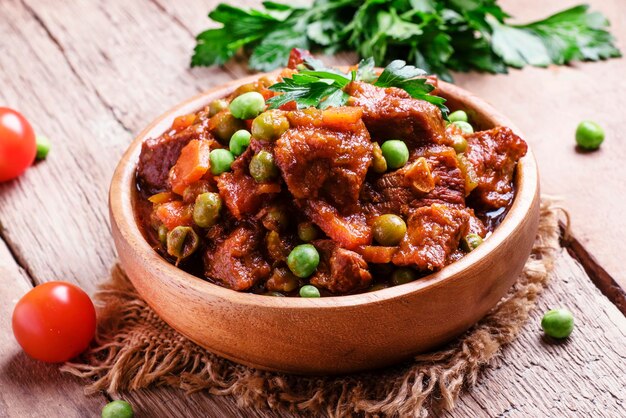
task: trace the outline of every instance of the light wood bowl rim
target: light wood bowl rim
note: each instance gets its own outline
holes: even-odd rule
[[[168,128],[175,117],[196,111],[212,100],[227,94],[240,85],[252,82],[263,76],[277,73],[262,73],[232,81],[207,90],[173,107],[150,123],[131,143],[120,160],[112,178],[109,194],[109,203],[112,220],[117,223],[122,237],[146,263],[157,263],[160,271],[165,272],[171,280],[177,280],[181,286],[190,286],[202,293],[206,293],[234,304],[291,310],[309,309],[313,310],[363,306],[401,298],[408,294],[420,293],[428,289],[441,286],[450,280],[460,280],[463,276],[462,272],[471,268],[478,260],[489,256],[490,252],[504,243],[515,230],[521,227],[522,222],[532,208],[538,186],[538,172],[535,158],[529,146],[527,154],[518,162],[516,180],[516,194],[512,205],[504,220],[478,248],[457,261],[438,271],[416,281],[371,292],[349,295],[318,298],[276,297],[235,291],[214,284],[181,270],[165,260],[149,245],[136,222],[132,204],[132,190],[135,186],[135,170],[142,144],[145,139],[159,135]],[[442,96],[471,103],[471,110],[479,110],[496,122],[496,126],[507,126],[520,135],[519,130],[504,116],[486,102],[467,91],[450,83],[439,81],[439,91]]]

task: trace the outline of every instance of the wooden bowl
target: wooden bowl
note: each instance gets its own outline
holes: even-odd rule
[[[505,294],[520,273],[529,255],[537,232],[540,204],[537,166],[531,150],[519,162],[515,179],[517,192],[513,205],[504,220],[481,246],[458,261],[418,281],[363,294],[314,299],[298,298],[281,298],[237,292],[213,284],[180,270],[160,257],[145,240],[136,222],[132,204],[135,191],[135,171],[142,142],[167,130],[176,116],[196,111],[215,99],[227,95],[239,85],[256,80],[259,74],[214,88],[177,106],[154,121],[132,142],[115,170],[110,189],[110,215],[114,240],[121,263],[130,279],[145,301],[170,325],[185,336],[213,353],[240,363],[262,369],[301,374],[338,374],[383,367],[405,360],[418,353],[433,349],[460,335],[483,317]],[[475,126],[480,129],[501,125],[515,129],[509,121],[489,105],[461,88],[441,82],[439,94],[447,98],[451,109],[467,109]]]

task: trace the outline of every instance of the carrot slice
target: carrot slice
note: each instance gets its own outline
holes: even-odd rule
[[[156,217],[170,230],[178,226],[188,226],[192,225],[192,210],[190,205],[186,205],[181,201],[171,201],[158,205],[155,212]]]
[[[172,124],[172,129],[176,130],[177,132],[182,130],[192,125],[196,120],[196,115],[194,114],[189,114],[185,115],[179,116],[175,118]]]
[[[175,196],[173,193],[169,192],[163,192],[152,195],[147,199],[154,204],[159,204],[167,202],[174,200]]]
[[[183,194],[186,187],[202,178],[209,168],[209,160],[210,146],[208,141],[198,140],[191,140],[181,151],[181,153],[176,163],[170,171],[169,180],[172,187],[172,191],[179,195]]]
[[[347,107],[330,107],[322,112],[322,116],[323,122],[325,125],[339,129],[343,129],[357,123],[362,116],[363,112],[362,107]]]

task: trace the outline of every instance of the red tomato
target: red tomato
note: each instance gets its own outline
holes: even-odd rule
[[[0,107],[0,182],[12,179],[22,174],[34,161],[36,153],[36,138],[33,129],[27,120],[19,113],[9,108]]]
[[[47,362],[63,362],[75,357],[84,351],[94,337],[96,326],[96,315],[94,306],[88,295],[80,288],[72,284],[64,282],[48,282],[37,286],[27,293],[17,304],[13,312],[12,325],[15,338],[26,353],[35,359]]]

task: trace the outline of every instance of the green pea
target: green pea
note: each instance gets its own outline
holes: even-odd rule
[[[220,99],[212,101],[209,105],[209,115],[210,117],[215,116],[215,115],[223,110],[227,109],[229,105],[227,100],[221,99]]]
[[[287,228],[289,224],[289,217],[283,208],[279,207],[271,207],[263,219],[263,223],[266,228],[274,231],[283,230]]]
[[[235,118],[242,119],[250,119],[259,115],[265,108],[265,99],[260,93],[253,91],[252,92],[248,92],[241,95],[232,100],[229,107],[230,111]]]
[[[473,127],[468,122],[462,121],[456,121],[452,123],[460,128],[464,133],[469,134],[473,133],[474,131]]]
[[[298,225],[297,231],[298,235],[301,241],[308,242],[315,240],[319,236],[319,231],[317,227],[313,223],[309,222],[303,222]]]
[[[307,298],[318,298],[321,296],[319,291],[315,286],[311,285],[305,285],[300,288],[299,293],[300,297]]]
[[[541,322],[541,326],[547,335],[554,338],[567,338],[572,333],[574,326],[574,319],[573,315],[569,310],[562,308],[548,311],[543,317]]]
[[[249,170],[250,174],[257,182],[261,183],[269,181],[277,177],[279,173],[278,168],[274,161],[273,155],[267,151],[263,150],[252,157],[249,166]]]
[[[167,228],[165,225],[160,225],[158,229],[158,238],[161,244],[164,245],[166,244],[167,240],[168,229]]]
[[[222,201],[218,193],[211,192],[208,192],[197,195],[193,209],[193,219],[195,224],[202,228],[207,228],[215,225],[219,217],[222,205]]]
[[[229,149],[233,155],[238,156],[242,154],[249,145],[251,136],[250,132],[243,130],[237,130],[232,136],[229,143]]]
[[[403,267],[395,270],[392,274],[391,281],[393,285],[399,285],[408,283],[413,281],[417,279],[417,274],[412,268]]]
[[[47,156],[50,150],[51,144],[48,138],[44,136],[38,135],[36,137],[36,160],[44,160]]]
[[[409,153],[408,149],[406,145],[403,141],[399,140],[388,140],[383,143],[381,147],[382,154],[386,162],[388,167],[392,169],[396,169],[404,166],[407,162],[409,157]]]
[[[287,259],[287,264],[292,273],[300,278],[304,278],[308,277],[315,272],[320,260],[319,254],[316,248],[310,244],[301,244],[303,245],[296,246],[290,253]]]
[[[602,127],[593,121],[583,121],[578,126],[576,130],[576,141],[579,147],[588,150],[594,150],[598,149],[604,140],[605,134]]]
[[[394,214],[385,214],[377,217],[374,221],[372,225],[373,238],[381,245],[386,246],[394,246],[399,244],[405,236],[407,229],[405,222],[402,218]]]
[[[195,231],[191,227],[185,226],[177,226],[167,234],[167,251],[169,255],[177,258],[177,263],[181,260],[186,258],[193,254],[197,249],[199,245],[199,238]]]
[[[461,135],[454,135],[453,138],[453,142],[452,146],[457,154],[459,154],[465,152],[467,148],[468,144],[467,140]]]
[[[460,121],[464,122],[468,122],[468,116],[466,112],[462,110],[458,110],[453,112],[448,116],[448,119],[451,123]]]
[[[479,235],[474,233],[470,233],[461,239],[461,246],[465,251],[469,252],[475,250],[477,247],[483,243],[483,238]]]
[[[372,169],[377,173],[381,174],[387,171],[387,162],[383,156],[382,151],[378,143],[374,142],[372,144],[373,148],[372,159]]]
[[[234,158],[233,154],[229,151],[225,149],[214,149],[209,153],[210,166],[212,174],[217,175],[225,172],[230,171],[232,163],[234,162]]]
[[[280,110],[269,110],[256,117],[253,121],[251,129],[252,136],[257,139],[263,141],[273,141],[277,139],[285,132],[289,129],[289,122],[285,115]]]
[[[116,400],[111,402],[104,406],[101,413],[101,418],[133,418],[134,414],[132,406],[128,402],[121,400]]]
[[[244,121],[236,118],[229,112],[220,112],[212,118],[210,126],[213,126],[212,132],[222,144],[226,144],[234,134],[235,132],[246,128]]]

